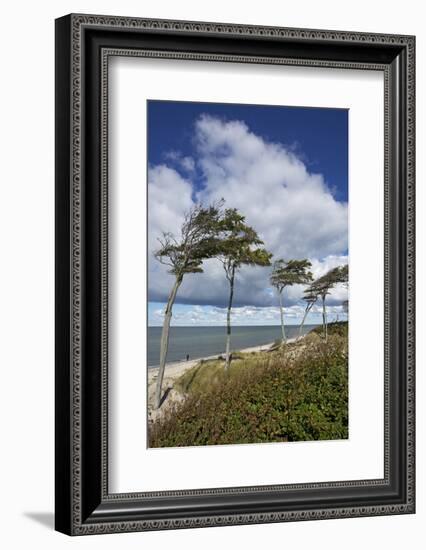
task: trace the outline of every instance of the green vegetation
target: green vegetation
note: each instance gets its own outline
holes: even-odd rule
[[[228,370],[230,366],[231,356],[230,350],[231,340],[231,313],[234,291],[236,273],[240,270],[242,266],[269,266],[272,254],[262,247],[263,242],[259,237],[256,231],[245,222],[245,216],[241,215],[236,209],[226,209],[220,224],[220,228],[222,233],[222,238],[217,248],[217,256],[222,263],[229,286],[229,294],[227,312],[227,328],[225,369]]]
[[[348,289],[348,278],[349,276],[348,265],[334,267],[318,279],[312,282],[310,286],[304,291],[306,304],[305,314],[300,327],[301,330],[307,314],[318,299],[321,298],[322,303],[323,334],[327,342],[328,328],[326,304],[326,297],[335,286],[341,284],[345,285]]]
[[[348,437],[348,352],[347,323],[331,323],[328,328],[328,343],[320,336],[321,328],[315,330],[300,341],[275,348],[271,351],[247,354],[234,354],[230,368],[225,372],[223,359],[204,361],[185,373],[175,384],[175,389],[186,395],[186,399],[168,410],[150,426],[150,447],[159,447],[317,440],[344,439]]]
[[[203,273],[203,261],[215,256],[218,243],[218,227],[221,214],[222,202],[206,207],[195,205],[185,213],[180,234],[177,238],[169,232],[164,232],[162,237],[158,239],[160,245],[154,256],[161,263],[169,268],[169,272],[174,278],[174,282],[168,298],[165,310],[160,346],[160,361],[155,398],[155,408],[159,408],[162,396],[162,384],[165,368],[169,343],[169,333],[173,307],[180,287],[186,274]]]
[[[281,259],[274,261],[273,269],[270,278],[270,283],[277,289],[279,296],[280,312],[282,336],[282,340],[285,344],[286,340],[284,317],[283,292],[286,287],[290,287],[294,285],[307,284],[313,280],[312,272],[309,270],[312,266],[311,262],[307,259],[299,260],[294,259],[287,261]]]
[[[328,324],[328,333],[331,334],[338,335],[347,339],[348,337],[348,321],[344,322],[335,322]],[[314,329],[310,332],[320,335],[323,335],[322,328],[323,327],[319,326]]]
[[[164,318],[160,344],[160,362],[156,386],[154,408],[159,410],[162,399],[162,386],[168,351],[170,328],[173,308],[180,287],[186,274],[203,273],[203,264],[205,260],[216,258],[222,262],[229,285],[229,292],[227,310],[227,328],[224,370],[229,371],[231,360],[231,315],[236,275],[243,266],[270,267],[273,254],[263,247],[264,243],[254,228],[246,224],[246,217],[234,208],[223,209],[224,199],[207,207],[200,204],[195,205],[186,212],[178,236],[166,231],[158,240],[160,245],[153,255],[162,264],[169,268],[169,272],[175,279],[168,297],[164,313]],[[348,265],[335,267],[314,282],[309,259],[278,259],[274,263],[269,283],[277,289],[279,295],[282,337],[282,342],[286,342],[284,319],[283,293],[286,287],[311,283],[305,291],[305,311],[299,330],[300,337],[307,316],[320,296],[322,303],[323,333],[326,342],[328,333],[326,298],[337,284],[348,284]],[[343,305],[348,311],[348,301]],[[247,377],[245,373],[238,376]],[[260,369],[254,368],[255,373]]]

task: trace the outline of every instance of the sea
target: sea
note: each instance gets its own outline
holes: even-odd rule
[[[200,327],[170,327],[169,347],[167,358],[167,363],[185,361],[188,354],[189,360],[223,354],[225,349],[226,327],[222,326]],[[281,338],[281,326],[232,326],[231,349],[235,351],[256,346],[265,345],[275,341]],[[159,359],[160,343],[162,327],[148,327],[148,367],[155,367],[159,365]],[[299,326],[290,326],[285,328],[287,338],[295,338],[299,332]],[[304,335],[319,325],[305,325],[303,331]]]

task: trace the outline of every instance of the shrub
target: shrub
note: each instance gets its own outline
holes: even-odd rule
[[[222,362],[214,360],[199,364],[185,373],[174,386],[187,396],[183,403],[177,404],[150,426],[150,447],[159,447],[292,441],[344,439],[348,437],[348,393],[347,338],[337,330],[331,333],[326,344],[314,332],[299,342],[269,353],[241,354],[231,364],[229,371],[225,372]]]
[[[344,337],[348,337],[348,321],[343,321],[341,322],[335,322],[327,324],[327,329],[328,335],[337,334]],[[321,325],[314,328],[309,334],[315,333],[320,335],[324,332]]]

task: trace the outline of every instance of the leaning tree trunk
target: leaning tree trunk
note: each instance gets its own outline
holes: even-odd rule
[[[298,340],[301,338],[302,334],[303,327],[308,314],[309,313],[311,309],[313,304],[311,306],[309,303],[305,309],[304,315],[300,326],[299,329],[299,333],[297,339]]]
[[[323,309],[322,313],[323,321],[323,330],[326,343],[327,341],[327,318],[325,304],[325,297],[323,297],[322,300]]]
[[[161,337],[160,348],[160,362],[156,386],[155,400],[154,407],[156,409],[160,408],[162,395],[162,386],[168,350],[169,338],[170,324],[172,316],[172,310],[178,289],[182,281],[182,277],[176,279],[168,300],[166,307]]]
[[[282,338],[283,343],[286,343],[286,337],[284,321],[284,317],[282,299],[282,291],[279,291],[280,309],[281,324]]]
[[[235,269],[233,268],[229,279],[230,285],[230,290],[228,306],[227,313],[227,327],[226,346],[226,350],[225,371],[227,371],[230,366],[230,353],[231,331],[231,311],[233,298],[234,288]]]

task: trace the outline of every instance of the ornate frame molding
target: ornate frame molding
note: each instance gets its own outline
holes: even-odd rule
[[[57,496],[57,529],[74,535],[208,526],[409,513],[414,511],[414,232],[415,77],[414,37],[315,30],[84,15],[71,15],[57,21],[57,61],[69,63],[68,90],[60,92],[61,82],[67,78],[67,67],[57,72],[57,89],[60,96],[57,125],[63,122],[65,104],[69,104],[69,134],[57,137],[57,154],[68,146],[71,153],[65,165],[62,156],[56,177],[57,193],[64,193],[64,176],[69,178],[69,195],[57,209],[59,217],[69,211],[69,227],[56,227],[59,242],[69,238],[69,264],[58,268],[57,277],[63,277],[67,269],[70,289],[61,289],[59,303],[64,299],[64,292],[70,303],[69,317],[59,320],[59,331],[68,326],[69,349],[68,370],[63,365],[66,355],[62,340],[57,358],[57,400],[61,400],[64,386],[68,388],[70,398],[68,411],[57,405],[57,423],[63,428],[62,416],[69,421],[69,431],[65,435],[69,448],[57,431],[57,460],[60,464],[58,483],[69,482],[69,491],[60,490]],[[108,219],[107,212],[108,190],[108,149],[107,144],[108,104],[108,58],[117,55],[191,60],[260,63],[384,71],[385,82],[385,386],[385,475],[383,480],[371,480],[289,485],[149,493],[108,494],[107,451],[108,355],[107,351],[108,287]],[[107,45],[100,48],[100,170],[100,348],[101,366],[99,427],[101,441],[99,479],[101,506],[94,510],[93,503],[85,504],[86,479],[83,466],[84,456],[85,388],[84,355],[85,279],[87,275],[86,232],[92,230],[86,219],[84,184],[89,179],[85,170],[87,140],[84,126],[88,96],[86,67],[88,46],[87,31],[107,30],[118,33],[142,33],[148,37],[165,33],[169,36],[229,37],[236,40],[257,39],[306,44],[323,44],[332,51],[334,45],[341,47],[367,45],[380,51],[400,52],[405,61],[406,75],[399,74],[400,68],[393,61],[379,62],[300,57],[214,53]],[[403,501],[359,506],[308,506],[303,510],[253,511],[249,513],[221,513],[145,519],[143,511],[134,520],[119,511],[127,505],[135,506],[145,498],[215,496],[230,494],[241,496],[262,492],[299,492],[322,489],[328,490],[385,487],[391,484],[391,428],[392,403],[391,384],[391,355],[394,351],[390,337],[391,284],[395,284],[391,270],[396,254],[405,267],[404,326],[405,341],[399,351],[399,361],[404,360],[406,464]],[[406,110],[406,135],[395,135],[392,107],[402,94]],[[396,204],[391,192],[391,182],[403,163],[399,184],[405,181],[405,189],[399,189],[401,203]],[[391,229],[397,213],[403,218],[399,225],[400,250],[395,250],[395,235]],[[396,168],[392,155],[397,149],[401,151]]]

